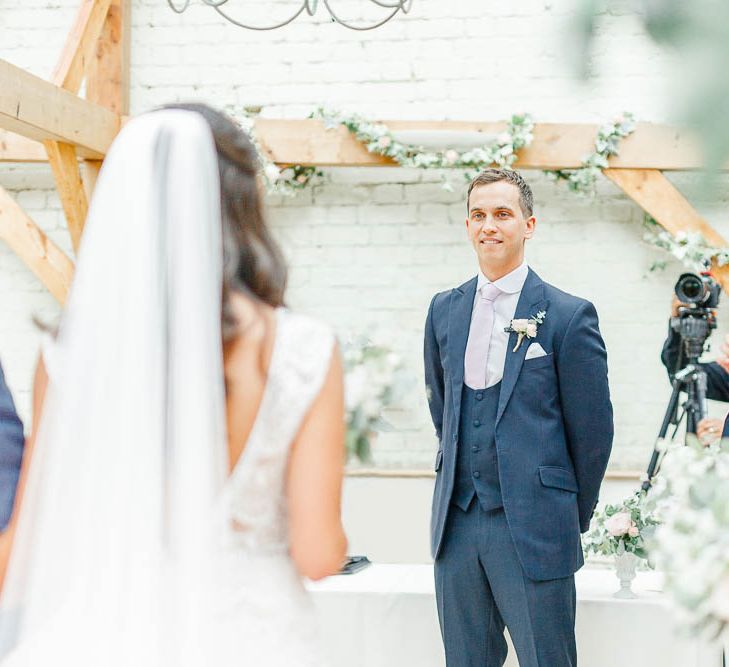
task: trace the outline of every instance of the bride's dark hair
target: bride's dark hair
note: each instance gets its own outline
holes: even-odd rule
[[[211,129],[217,152],[220,178],[223,254],[222,329],[223,342],[228,342],[239,333],[241,324],[234,316],[230,302],[231,292],[238,291],[273,307],[282,306],[287,277],[287,268],[281,251],[265,224],[261,194],[257,177],[260,165],[256,151],[251,141],[237,124],[223,113],[201,103],[181,103],[168,105],[163,108],[193,111],[202,115]]]

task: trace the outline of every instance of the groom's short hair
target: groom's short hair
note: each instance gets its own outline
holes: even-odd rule
[[[477,175],[471,182],[468,189],[467,202],[467,212],[470,213],[470,194],[475,187],[505,181],[515,185],[519,191],[519,203],[523,214],[527,217],[531,217],[533,213],[533,194],[531,188],[518,171],[510,169],[506,169],[488,168]]]

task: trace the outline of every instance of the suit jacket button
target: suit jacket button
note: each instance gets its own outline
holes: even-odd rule
[[[473,474],[474,479],[475,478],[479,478],[480,477],[480,473],[479,471],[475,471]]]
[[[479,427],[481,424],[480,420],[477,419],[473,421],[473,426],[475,427]]]
[[[472,447],[472,452],[477,452],[479,451],[479,447],[475,446]]]
[[[476,400],[480,400],[479,401],[483,399],[483,395],[481,392],[477,392],[475,396]]]

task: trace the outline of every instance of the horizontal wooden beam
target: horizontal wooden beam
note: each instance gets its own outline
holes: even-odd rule
[[[8,130],[37,141],[52,140],[65,142],[85,150],[85,157],[100,159],[106,153],[121,125],[120,116],[107,109],[84,100],[74,94],[29,73],[5,61],[0,60],[0,129]]]
[[[680,232],[699,232],[709,244],[718,248],[727,248],[729,244],[692,206],[685,198],[661,172],[653,169],[628,170],[624,169],[606,169],[603,173],[619,187],[663,227],[674,236]],[[729,292],[729,266],[712,268],[712,272],[723,287],[724,291]]]
[[[318,166],[397,166],[393,160],[371,153],[344,128],[326,129],[323,122],[315,120],[285,120],[257,118],[255,125],[257,139],[279,164],[296,164]],[[620,155],[611,159],[611,166],[617,168],[651,168],[661,170],[691,170],[702,168],[701,155],[696,143],[689,135],[669,126],[640,123],[633,134],[620,142]],[[598,129],[598,125],[542,123],[535,126],[533,143],[527,148],[522,150],[515,166],[525,169],[568,169],[582,167],[582,159],[594,150],[594,142]],[[485,123],[461,121],[382,121],[393,131],[416,130],[420,131],[483,132],[485,140],[505,130],[506,123]]]
[[[258,118],[255,125],[257,138],[262,148],[277,163],[283,165],[296,164],[318,166],[360,167],[365,166],[397,166],[392,159],[370,153],[343,127],[327,130],[322,122],[314,120],[287,120]],[[620,155],[611,159],[611,167],[623,169],[694,170],[704,168],[697,144],[689,134],[668,126],[639,123],[635,133],[620,142]],[[516,167],[524,169],[568,169],[581,167],[583,157],[593,151],[598,125],[542,123],[535,126],[533,144],[522,151]],[[504,123],[485,123],[461,121],[384,121],[391,130],[483,132],[485,140],[507,128]],[[34,161],[37,154],[26,145],[10,143],[4,150],[0,141],[0,161]],[[78,155],[87,158],[93,156],[79,146]]]
[[[48,158],[42,143],[38,142],[8,131],[0,130],[0,162],[45,162]]]
[[[60,303],[64,304],[72,279],[74,267],[71,261],[43,232],[4,189],[0,186],[0,237],[18,256],[40,280]]]

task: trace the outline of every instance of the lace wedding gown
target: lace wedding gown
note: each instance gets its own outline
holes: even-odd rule
[[[275,341],[262,402],[246,446],[227,483],[224,500],[232,524],[219,572],[220,589],[216,598],[219,602],[213,621],[219,653],[212,665],[242,665],[260,667],[312,667],[322,665],[312,605],[289,556],[285,474],[291,445],[310,406],[320,390],[330,362],[334,339],[330,331],[316,321],[283,309],[278,309]]]
[[[0,662],[3,667],[75,666],[82,667],[313,667],[322,665],[311,603],[289,556],[285,475],[292,442],[325,379],[335,341],[330,330],[312,320],[280,308],[266,387],[254,426],[235,469],[228,474],[220,294],[223,270],[218,157],[209,125],[196,113],[166,109],[134,118],[121,131],[105,160],[89,211],[73,282],[57,338],[45,354],[49,380],[9,563],[0,598]]]

